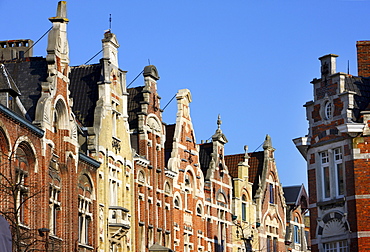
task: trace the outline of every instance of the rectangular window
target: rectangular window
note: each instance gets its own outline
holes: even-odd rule
[[[338,242],[324,243],[324,252],[348,252],[348,248],[347,241],[336,241]]]
[[[277,238],[275,236],[273,239],[273,252],[278,252],[277,242]]]
[[[269,189],[270,197],[270,203],[273,204],[274,204],[274,189],[273,184],[270,183]]]
[[[60,208],[61,203],[59,199],[60,189],[60,188],[54,185],[50,185],[49,192],[49,225],[50,233],[54,235],[57,235],[57,228],[58,212]]]
[[[267,236],[266,251],[268,252],[272,252],[271,249],[271,236]]]
[[[328,151],[325,151],[320,153],[321,163],[322,174],[323,180],[322,178],[323,188],[323,198],[328,199],[326,198],[330,198],[330,175],[329,158]]]
[[[300,244],[300,231],[299,227],[295,225],[294,228],[294,242],[298,244]]]
[[[341,148],[337,148],[335,149],[334,150],[334,162],[335,166],[336,182],[336,190],[337,196],[341,196],[344,195],[344,187],[343,168],[342,153]]]
[[[242,220],[245,221],[246,221],[246,203],[244,202],[242,202]]]

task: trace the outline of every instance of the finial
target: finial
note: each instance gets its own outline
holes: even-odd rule
[[[250,158],[248,154],[248,145],[244,145],[244,149],[245,153],[244,156],[245,160]]]
[[[218,130],[220,130],[220,127],[222,123],[221,118],[219,113],[218,116],[218,121],[217,119]]]
[[[263,148],[266,149],[272,147],[272,143],[271,138],[267,133],[265,140],[264,145],[263,143]]]

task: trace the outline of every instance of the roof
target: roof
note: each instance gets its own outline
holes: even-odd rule
[[[355,117],[360,120],[360,112],[366,110],[370,110],[370,78],[362,77],[358,77],[350,76],[352,77],[347,77],[345,83],[345,89],[348,91],[353,91],[357,93],[354,97],[354,109],[353,109]]]
[[[5,65],[1,64],[0,65],[0,92],[8,92],[12,94],[12,96],[19,96],[20,94],[20,92],[18,88],[10,74],[6,68]]]
[[[144,87],[142,86],[138,86],[140,87],[136,87],[128,89],[127,92],[129,93],[128,100],[128,113],[129,117],[128,120],[130,127],[130,129],[137,129],[138,127],[138,113],[141,112],[141,106],[140,102],[144,100],[143,99],[142,91]]]
[[[200,166],[202,170],[205,177],[206,177],[207,171],[209,167],[210,162],[212,158],[211,155],[213,151],[213,143],[211,142],[207,143],[201,144],[198,146],[200,147],[199,152],[199,158]]]
[[[41,93],[41,82],[46,81],[47,75],[47,63],[45,58],[39,57],[32,57],[10,61],[4,61],[3,63],[11,76],[18,89],[21,94],[20,99],[27,112],[27,116],[33,120],[35,119],[35,111],[37,103]]]
[[[252,190],[253,195],[254,195],[258,188],[259,180],[262,174],[264,161],[264,153],[265,152],[261,151],[260,152],[256,152],[248,153],[249,157],[248,161],[249,167],[249,183],[253,183]],[[228,168],[230,176],[236,179],[238,176],[238,165],[239,163],[244,161],[244,158],[245,154],[243,153],[244,154],[239,154],[229,155],[225,156],[225,162]]]
[[[74,102],[72,109],[77,118],[84,126],[89,127],[93,126],[94,118],[94,114],[96,103],[99,99],[98,92],[98,83],[101,79],[101,64],[94,64],[92,65],[83,65],[79,66],[71,67],[70,80],[70,84],[69,89]]]
[[[288,205],[292,205],[296,206],[301,205],[302,209],[307,209],[308,207],[308,196],[305,189],[305,188],[303,184],[301,185],[287,186],[283,187],[284,196],[286,201],[287,206]]]
[[[299,185],[295,186],[283,187],[284,194],[286,201],[287,204],[294,204],[296,203],[300,193],[301,189],[301,185]]]

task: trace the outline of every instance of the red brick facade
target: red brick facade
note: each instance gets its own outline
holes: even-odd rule
[[[310,207],[312,251],[344,251],[364,251],[370,248],[370,237],[367,226],[368,218],[367,214],[370,210],[368,197],[370,193],[368,168],[370,164],[368,160],[369,144],[368,107],[370,98],[365,91],[369,84],[367,78],[361,78],[370,76],[369,59],[370,45],[369,41],[358,41],[357,45],[358,55],[358,77],[335,72],[335,61],[336,55],[328,55],[320,58],[322,67],[321,78],[312,80],[314,88],[314,100],[306,104],[309,126],[309,133],[307,137],[295,139],[296,146],[308,161],[308,178],[310,198]]]

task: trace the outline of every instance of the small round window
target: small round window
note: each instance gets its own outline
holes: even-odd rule
[[[325,119],[330,119],[332,116],[332,107],[333,107],[331,102],[329,100],[325,105]]]

